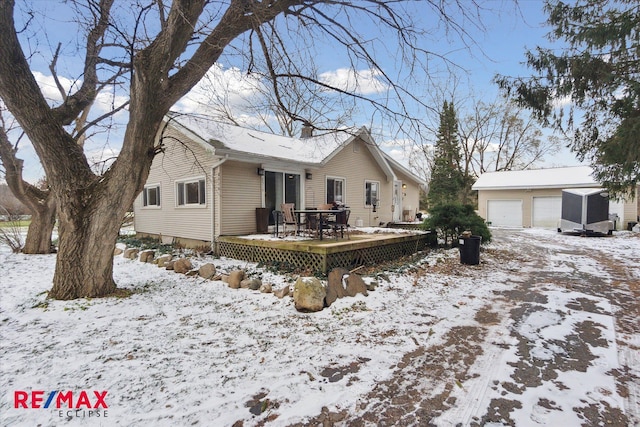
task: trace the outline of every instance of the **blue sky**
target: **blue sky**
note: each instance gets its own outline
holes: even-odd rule
[[[416,88],[420,96],[427,99],[439,91],[454,91],[456,98],[464,99],[469,92],[477,99],[493,100],[499,92],[492,80],[496,74],[513,75],[525,75],[529,72],[523,64],[526,48],[532,49],[539,45],[547,46],[548,42],[544,37],[547,31],[541,0],[520,0],[518,10],[510,0],[488,0],[483,3],[481,18],[484,31],[478,28],[474,23],[459,16],[454,17],[469,34],[465,45],[455,33],[445,33],[442,28],[423,40],[424,46],[454,63],[460,67],[447,68],[443,62],[436,60],[430,62],[428,85]],[[73,52],[77,42],[75,25],[69,22],[68,13],[55,1],[35,1],[33,5],[44,10],[43,15],[37,15],[32,25],[47,25],[29,39],[29,49],[37,52],[32,58],[32,69],[53,100],[58,97],[47,67],[58,41],[63,43],[63,53]],[[320,45],[317,50],[321,58],[321,72],[334,79],[344,78],[350,65],[346,58],[330,47]],[[98,159],[117,154],[121,128],[116,128],[107,133],[98,134],[86,147],[88,157]],[[21,145],[19,156],[25,159],[25,178],[33,182],[44,174],[29,143]],[[71,78],[79,73],[81,62],[73,55],[60,58],[58,69],[60,76]],[[246,74],[244,69],[232,69],[233,64],[224,62],[220,64],[227,79],[240,93],[250,91],[244,83],[238,83],[237,76]],[[387,55],[380,49],[379,61],[384,71],[394,76],[399,65],[391,46],[387,46]],[[565,150],[539,166],[558,166],[573,165],[578,163],[573,154]],[[362,22],[362,35],[382,39],[386,36],[380,33],[370,22]],[[355,125],[376,125],[365,110],[362,115],[354,117]],[[108,109],[114,99],[105,96],[99,100],[96,110]],[[400,161],[403,149],[398,146],[387,148]],[[181,104],[182,108],[199,108],[186,100]],[[432,14],[424,13],[418,20],[431,20]],[[383,134],[378,134],[377,139],[381,145],[386,145]],[[438,23],[431,22],[429,27],[436,28]],[[452,79],[450,71],[455,72],[456,78]],[[72,79],[64,83],[72,86]]]

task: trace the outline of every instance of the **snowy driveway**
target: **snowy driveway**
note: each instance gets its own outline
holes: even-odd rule
[[[640,341],[639,337],[640,255],[640,236],[627,234],[613,238],[582,238],[535,230],[521,231],[493,230],[495,241],[483,255],[484,263],[479,267],[464,267],[453,274],[476,277],[478,286],[491,286],[495,297],[474,313],[475,322],[453,326],[445,333],[443,343],[424,345],[404,356],[391,378],[380,384],[368,395],[357,414],[330,414],[335,419],[341,419],[346,425],[487,426],[594,426],[599,425],[640,426]]]
[[[624,232],[608,238],[581,238],[537,230],[494,230],[494,242],[482,251],[480,266],[460,266],[456,250],[433,252],[410,263],[393,267],[376,276],[377,288],[366,297],[343,298],[318,314],[297,314],[290,300],[246,290],[230,290],[225,284],[181,276],[147,264],[116,258],[115,276],[119,286],[134,290],[132,297],[62,302],[45,300],[53,272],[55,256],[29,256],[0,253],[0,425],[209,426],[291,426],[300,425],[371,426],[580,426],[585,425],[638,426],[640,410],[640,307],[640,236]],[[44,391],[45,400],[51,391],[106,391],[107,410],[98,418],[85,411],[15,408],[15,391]],[[219,271],[242,267],[278,288],[290,280],[239,261],[215,259]],[[212,261],[198,258],[194,264]]]

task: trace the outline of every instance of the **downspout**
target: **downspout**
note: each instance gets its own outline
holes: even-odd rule
[[[217,168],[227,161],[229,155],[224,155],[226,156],[215,163],[211,166],[212,173],[211,186],[212,193],[211,210],[211,249],[214,254],[217,255],[218,251],[217,245],[216,230],[215,224],[216,220],[216,210],[218,204],[216,200],[216,183],[215,172]]]

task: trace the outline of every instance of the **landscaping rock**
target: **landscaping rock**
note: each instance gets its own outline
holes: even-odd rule
[[[368,296],[367,288],[361,276],[356,274],[351,273],[346,278],[346,292],[347,296],[353,297],[360,293],[366,296]]]
[[[167,263],[168,263],[172,260],[173,256],[170,254],[164,254],[166,255],[161,255],[156,261],[158,267],[166,267]]]
[[[120,248],[116,247],[115,249],[114,247],[114,251],[113,255],[115,256],[120,255],[124,253],[124,250]]]
[[[254,278],[249,278],[241,281],[240,286],[240,288],[246,289],[257,290],[261,288],[262,282],[260,279]]]
[[[155,251],[153,250],[145,250],[141,252],[140,251],[139,260],[140,262],[147,263],[152,263],[154,259],[155,255]]]
[[[228,279],[228,283],[229,287],[233,289],[237,289],[240,288],[240,284],[241,282],[244,278],[244,271],[242,270],[235,270],[230,273]]]
[[[198,271],[198,274],[202,277],[206,279],[213,280],[213,279],[216,274],[216,269],[215,265],[211,263],[208,263],[201,266]]]
[[[267,283],[264,283],[260,286],[259,291],[262,293],[272,293],[272,285]]]
[[[193,267],[189,259],[185,258],[181,258],[177,260],[176,260],[173,266],[173,270],[177,273],[185,274],[186,273],[192,269]]]
[[[339,298],[341,298],[347,295],[345,284],[343,281],[343,276],[349,275],[349,271],[343,268],[335,268],[329,273],[328,278],[327,292],[325,300],[327,308],[329,306]]]
[[[277,297],[281,299],[290,294],[290,287],[289,285],[285,285],[284,287],[280,289],[273,292],[273,294]]]
[[[326,294],[327,292],[325,286],[316,277],[299,277],[294,286],[293,298],[294,300],[296,310],[303,312],[314,312],[321,311],[324,307]]]
[[[366,283],[367,292],[368,291],[375,291],[379,284],[377,281],[371,281],[373,282]]]
[[[138,249],[133,248],[129,248],[125,250],[123,254],[123,257],[127,259],[135,259],[138,257],[139,251]]]
[[[174,269],[174,267],[175,261],[171,260],[166,262],[165,263],[164,265],[166,269],[167,270],[173,271]]]
[[[193,277],[198,275],[198,270],[194,270],[196,269],[188,271],[184,274],[188,277]]]

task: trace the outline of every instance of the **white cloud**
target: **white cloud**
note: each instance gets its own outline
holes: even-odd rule
[[[62,96],[56,85],[53,76],[47,75],[37,71],[33,71],[33,75],[45,98],[51,104],[58,104],[62,102]],[[63,77],[59,76],[58,79],[64,91],[68,94],[71,90],[76,91],[78,90],[82,82],[80,81],[76,81]]]
[[[190,92],[177,102],[174,108],[184,113],[216,114],[221,106],[231,109],[235,116],[239,116],[242,109],[264,91],[261,80],[258,76],[244,73],[239,69],[234,67],[225,69],[221,64],[214,64],[209,70],[204,77]]]
[[[323,73],[319,76],[321,82],[345,91],[366,95],[385,92],[389,87],[378,78],[383,74],[378,70],[358,70],[343,68]]]
[[[44,96],[51,106],[62,104],[63,98],[55,82],[53,76],[44,74],[38,71],[33,71],[34,77]],[[98,116],[119,107],[128,100],[128,96],[119,95],[111,91],[103,90],[97,94],[95,101],[92,107]],[[66,77],[58,76],[59,81],[66,94],[71,94],[79,89],[82,84],[82,80],[72,80]]]

